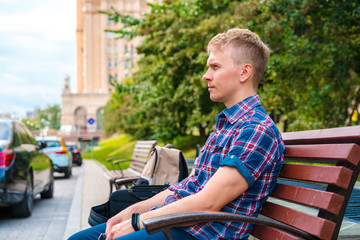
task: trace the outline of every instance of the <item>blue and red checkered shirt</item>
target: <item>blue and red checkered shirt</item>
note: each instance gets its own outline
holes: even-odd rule
[[[201,191],[209,180],[221,166],[226,166],[236,167],[239,172],[245,177],[249,185],[249,189],[231,202],[222,208],[221,212],[227,212],[254,216],[258,215],[264,203],[275,186],[276,182],[283,160],[283,153],[285,148],[280,133],[272,120],[261,105],[258,95],[247,98],[232,107],[221,112],[216,118],[216,128],[207,140],[200,153],[195,165],[195,174],[168,188],[175,193],[167,197],[165,204],[166,205],[177,200]],[[240,239],[248,237],[254,225],[244,223],[226,222],[222,223],[214,222],[209,223],[201,224],[183,228],[189,233],[198,239],[210,240],[221,239]]]

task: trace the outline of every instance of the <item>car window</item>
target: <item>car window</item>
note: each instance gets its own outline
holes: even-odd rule
[[[52,140],[51,140],[44,141],[47,143],[47,147],[61,147],[61,145],[60,141]]]
[[[36,140],[29,129],[27,127],[23,126],[24,127],[27,134],[27,136],[32,144],[37,145],[38,145],[37,141]]]
[[[18,133],[22,144],[32,144],[31,140],[28,136],[28,135],[26,131],[24,127],[19,124],[16,123],[15,126],[15,128]]]
[[[10,134],[11,130],[10,132],[10,126],[8,124],[4,123],[1,123],[0,121],[0,140],[10,140],[11,132]]]
[[[14,147],[17,147],[21,145],[21,141],[20,136],[16,128],[14,126],[13,135],[12,143]]]

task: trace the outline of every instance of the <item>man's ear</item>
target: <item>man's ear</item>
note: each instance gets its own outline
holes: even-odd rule
[[[253,69],[251,64],[244,64],[241,66],[240,77],[239,79],[241,83],[245,83],[247,80],[251,78],[252,72]]]

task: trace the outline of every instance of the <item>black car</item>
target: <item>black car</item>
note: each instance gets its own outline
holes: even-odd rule
[[[80,166],[82,165],[82,157],[80,151],[78,147],[75,143],[66,143],[66,146],[69,152],[71,152],[72,158],[73,163],[75,163]]]
[[[52,198],[54,187],[53,166],[50,158],[42,152],[42,148],[46,147],[46,145],[39,146],[39,145],[29,130],[20,122],[13,119],[0,119],[0,206],[10,206],[12,214],[17,217],[26,217],[31,215],[33,204],[33,199],[37,194],[41,194],[41,198]]]

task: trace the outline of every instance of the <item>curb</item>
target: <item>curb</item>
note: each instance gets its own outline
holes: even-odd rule
[[[82,167],[80,171],[80,174],[76,184],[74,197],[73,197],[67,222],[66,226],[63,240],[65,240],[73,234],[81,230],[80,228],[81,224],[81,220],[82,200],[83,176],[84,174],[84,167]]]

